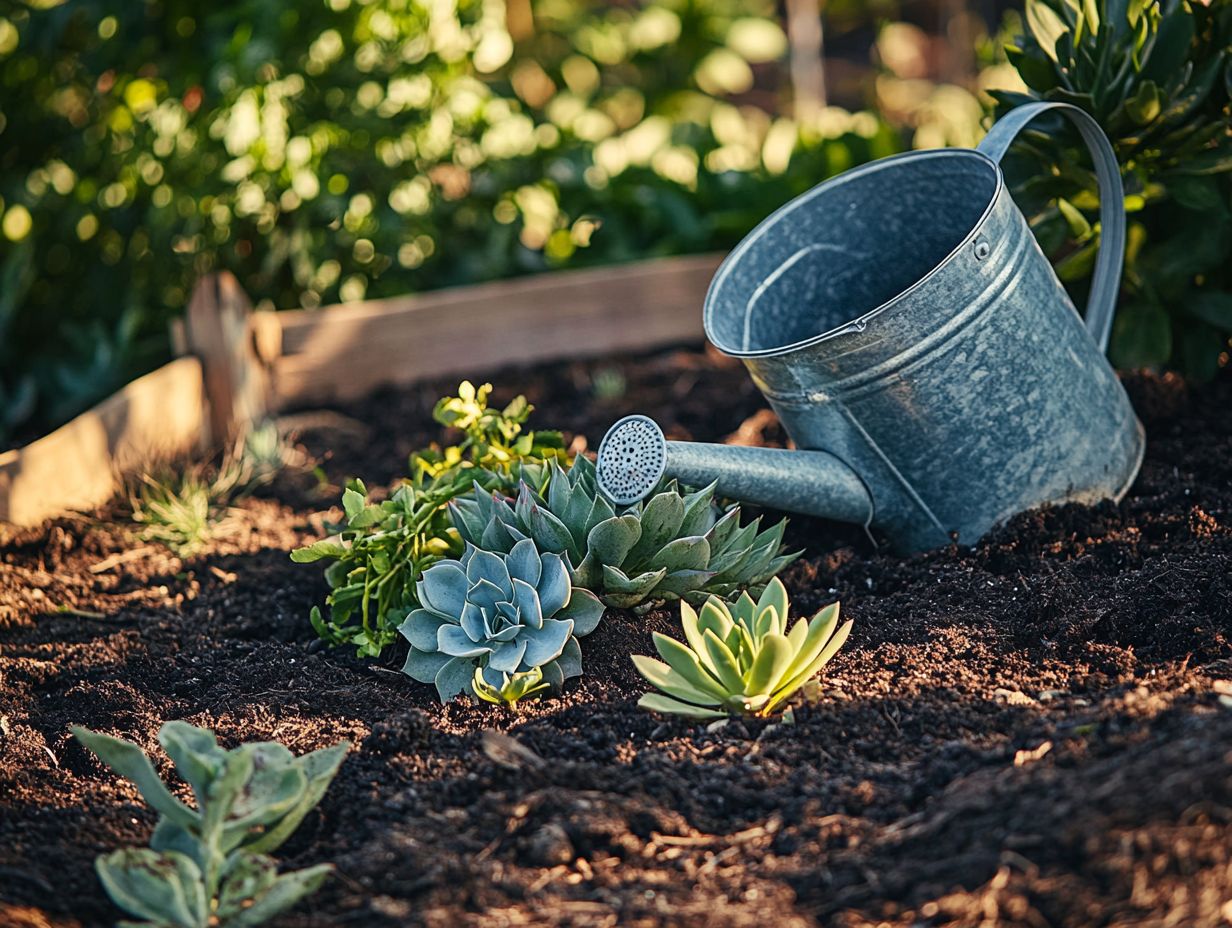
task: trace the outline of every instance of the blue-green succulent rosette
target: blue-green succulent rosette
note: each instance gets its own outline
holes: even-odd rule
[[[581,651],[577,640],[595,629],[605,608],[592,592],[571,586],[569,566],[561,555],[540,553],[530,538],[515,543],[507,555],[485,551],[468,544],[460,560],[442,560],[426,570],[416,586],[421,607],[412,611],[398,630],[412,645],[403,671],[418,682],[434,684],[443,703],[463,694],[475,696],[472,682],[477,668],[486,682],[499,689],[513,675],[538,669],[556,693],[565,680],[581,674]]]

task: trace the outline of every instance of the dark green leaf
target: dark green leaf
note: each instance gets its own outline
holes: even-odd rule
[[[1163,16],[1153,43],[1149,43],[1141,68],[1142,78],[1164,85],[1175,76],[1175,72],[1184,64],[1194,37],[1194,26],[1193,17],[1183,5],[1173,12]]]
[[[1186,307],[1191,315],[1224,333],[1232,334],[1232,292],[1203,291],[1196,294],[1186,301]],[[1217,348],[1215,355],[1219,354]]]
[[[1171,325],[1167,315],[1161,308],[1153,304],[1142,302],[1132,302],[1119,308],[1113,327],[1110,353],[1115,365],[1120,368],[1130,369],[1157,366],[1166,363],[1172,352]]]

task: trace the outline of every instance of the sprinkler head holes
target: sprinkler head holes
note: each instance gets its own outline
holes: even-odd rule
[[[633,415],[621,419],[610,428],[600,445],[597,461],[597,476],[600,490],[617,504],[628,505],[641,500],[653,490],[663,475],[666,464],[666,442],[662,431],[654,421],[643,415]]]

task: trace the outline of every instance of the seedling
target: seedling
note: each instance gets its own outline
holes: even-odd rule
[[[510,674],[502,673],[500,686],[489,684],[485,679],[482,669],[476,667],[472,680],[472,686],[477,697],[482,701],[515,709],[521,700],[546,694],[551,687],[549,682],[544,679],[544,674],[541,668],[537,667],[525,672]]]
[[[129,499],[133,521],[142,526],[141,536],[143,540],[160,543],[180,555],[190,555],[201,548],[210,538],[217,513],[211,485],[200,474],[188,472],[177,477],[142,475],[139,486]]]
[[[173,720],[161,727],[158,740],[192,790],[197,804],[193,808],[174,796],[157,774],[149,758],[138,745],[81,727],[73,727],[74,736],[116,772],[134,782],[148,804],[160,814],[148,848],[127,848],[97,857],[95,865],[101,882],[115,904],[142,921],[121,924],[149,928],[238,928],[259,925],[316,890],[333,868],[327,863],[279,875],[270,853],[283,843],[322,797],[350,746],[345,742],[297,758],[278,742],[252,742],[230,751],[219,748],[212,732]]]
[[[286,463],[288,451],[281,438],[276,423],[268,421],[253,429],[248,436],[230,449],[218,465],[195,464],[178,473],[143,474],[129,496],[132,520],[142,526],[141,539],[162,544],[182,556],[192,555],[208,542],[225,519],[229,505],[255,488],[269,482]]]

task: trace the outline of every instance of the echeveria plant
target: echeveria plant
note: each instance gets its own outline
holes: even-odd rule
[[[481,550],[469,544],[460,560],[442,560],[425,571],[416,588],[421,607],[412,611],[399,629],[412,646],[403,671],[419,682],[434,683],[443,702],[462,694],[478,695],[472,686],[477,669],[488,687],[502,692],[508,685],[510,676],[539,670],[548,686],[557,690],[566,679],[581,674],[581,654],[577,639],[594,630],[605,608],[591,592],[571,587],[569,567],[563,557],[553,553],[541,554],[529,538],[513,545],[507,554]]]
[[[107,765],[136,784],[146,802],[161,815],[147,848],[125,848],[97,857],[96,870],[108,894],[118,906],[143,921],[121,923],[156,928],[236,928],[259,925],[317,889],[333,868],[328,863],[280,875],[270,853],[286,840],[323,795],[347,752],[348,742],[298,757],[276,742],[247,743],[231,751],[220,748],[211,732],[176,720],[161,726],[159,741],[193,791],[197,807],[186,805],[170,792],[139,745],[76,726],[73,734]]]
[[[545,490],[541,495],[524,479],[512,504],[499,493],[476,486],[470,496],[451,501],[450,510],[461,538],[486,549],[508,551],[522,539],[531,538],[540,549],[565,555],[573,566],[573,585],[597,592],[609,607],[631,608],[657,601],[684,598],[700,604],[709,595],[732,596],[740,589],[760,590],[768,580],[799,555],[781,553],[785,520],[763,531],[759,519],[741,526],[739,506],[724,512],[714,503],[714,486],[684,494],[671,482],[645,503],[617,509],[598,491],[594,463],[580,454],[567,472],[550,460]]]
[[[830,604],[807,621],[801,618],[788,632],[789,599],[782,583],[776,577],[755,602],[746,592],[731,609],[719,598],[713,596],[697,614],[687,603],[681,603],[681,618],[687,644],[656,632],[653,637],[661,661],[645,656],[632,657],[640,674],[661,692],[644,694],[638,705],[652,711],[703,719],[721,718],[726,715],[770,715],[819,672],[846,641],[852,625],[851,620],[839,626],[839,603]]]

